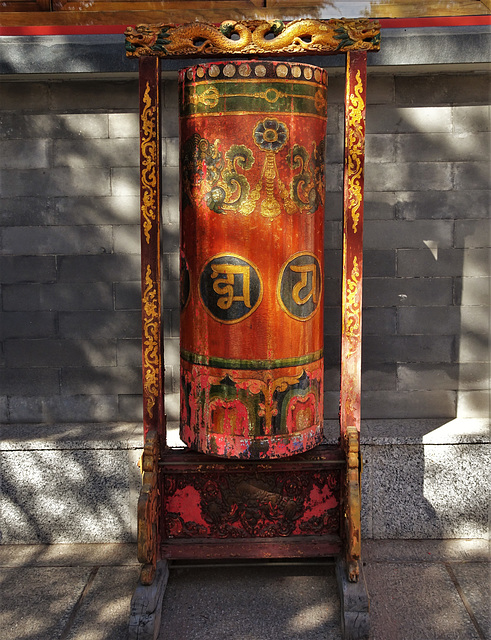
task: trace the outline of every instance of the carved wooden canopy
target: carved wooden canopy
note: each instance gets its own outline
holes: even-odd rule
[[[226,20],[219,25],[200,22],[178,25],[170,24],[148,25],[139,25],[135,28],[129,26],[125,31],[127,57],[151,56],[168,57],[239,55],[263,55],[335,54],[353,51],[378,51],[380,47],[380,25],[378,21],[365,19],[335,19],[327,20],[303,19],[286,23],[280,20],[267,21],[263,20],[243,21]]]

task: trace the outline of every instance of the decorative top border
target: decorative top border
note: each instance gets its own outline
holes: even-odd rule
[[[352,51],[378,51],[380,47],[380,24],[378,20],[360,19],[335,19],[325,20],[303,19],[285,23],[280,20],[225,21],[218,25],[201,22],[178,25],[173,24],[141,25],[126,28],[126,57],[156,56],[161,57],[199,57],[229,55],[269,55],[316,54],[329,55]]]

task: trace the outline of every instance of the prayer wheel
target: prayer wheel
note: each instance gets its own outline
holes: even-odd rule
[[[183,69],[179,75],[181,237],[180,241],[181,353],[181,440],[191,448],[212,455],[246,459],[279,458],[303,452],[321,443],[323,429],[323,262],[324,174],[327,95],[327,72],[311,65],[261,60],[214,62]]]

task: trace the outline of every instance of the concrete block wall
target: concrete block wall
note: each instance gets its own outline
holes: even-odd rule
[[[365,424],[364,535],[371,537],[453,537],[485,534],[487,520],[480,499],[469,500],[458,523],[451,526],[433,509],[431,516],[415,507],[425,485],[425,446],[447,447],[450,464],[457,445],[465,448],[469,469],[482,462],[489,415],[489,77],[483,74],[394,75],[370,74],[368,86],[363,347],[363,417]],[[103,456],[105,435],[115,426],[141,421],[139,246],[138,95],[136,79],[103,78],[48,80],[33,75],[30,80],[2,82],[0,121],[0,270],[1,276],[0,419],[4,438],[20,430],[26,448],[47,429],[62,439],[76,427],[88,457]],[[177,443],[179,326],[178,305],[178,133],[176,80],[168,79],[163,86],[163,280],[167,408],[171,443]],[[326,386],[326,420],[335,420],[338,412],[341,253],[343,77],[335,74],[330,80],[327,162],[325,321]],[[385,503],[405,493],[415,512],[400,525],[387,521]],[[34,535],[32,527],[21,541],[60,539],[45,532]],[[126,524],[120,526],[105,536],[113,540],[128,539]],[[455,473],[452,482],[457,496],[465,477]],[[470,529],[467,514],[473,507],[480,514]],[[486,493],[477,476],[470,494]],[[88,465],[104,480],[104,465]],[[9,463],[5,468],[10,482],[17,466]],[[11,489],[2,515],[11,513]],[[139,448],[134,438],[120,450]],[[397,476],[390,490],[383,477]],[[438,443],[429,445],[433,432],[438,431]],[[337,431],[327,426],[328,435],[335,441]],[[397,464],[406,455],[413,465]],[[17,538],[15,533],[4,535],[4,542]]]

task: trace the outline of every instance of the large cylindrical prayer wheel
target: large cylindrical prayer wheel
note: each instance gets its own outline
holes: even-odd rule
[[[235,458],[272,458],[294,455],[314,447],[321,441],[323,426],[323,266],[324,156],[326,124],[327,72],[311,65],[269,61],[233,61],[204,64],[182,70],[179,78],[181,202],[181,438],[189,447],[210,454]]]

